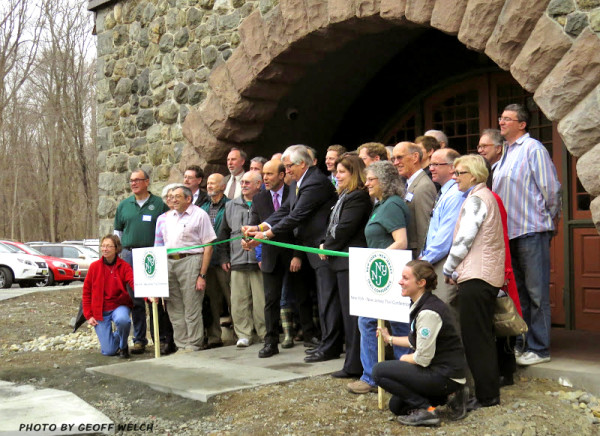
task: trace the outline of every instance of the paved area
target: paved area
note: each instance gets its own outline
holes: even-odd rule
[[[12,383],[0,381],[0,435],[13,435],[33,434],[37,435],[60,434],[114,434],[113,423],[109,418],[72,393],[54,389],[37,389],[28,385],[18,386]]]
[[[37,287],[21,288],[17,285],[7,289],[0,289],[0,301],[15,298],[24,295],[37,292],[45,292],[62,290],[66,290],[83,287],[83,282],[75,282],[69,285],[59,286]]]
[[[574,331],[565,330],[560,328],[553,328],[551,342],[551,362],[536,365],[529,367],[521,367],[518,371],[519,375],[528,377],[545,378],[556,380],[565,386],[570,386],[584,390],[600,397],[600,333],[596,332]]]
[[[246,348],[239,348],[232,346],[198,352],[178,352],[172,355],[153,359],[89,368],[88,371],[119,377],[144,383],[157,390],[205,402],[211,397],[227,392],[240,390],[268,384],[283,382],[334,372],[342,368],[343,360],[338,359],[312,364],[308,364],[303,361],[305,348],[300,344],[291,349],[281,350],[279,354],[270,358],[258,359],[258,352],[263,345],[256,344]]]

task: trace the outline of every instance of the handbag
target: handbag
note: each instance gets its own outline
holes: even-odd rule
[[[498,337],[518,336],[525,334],[528,330],[528,326],[517,311],[513,301],[509,296],[506,295],[501,297],[496,298],[494,317],[493,318],[495,334]]]

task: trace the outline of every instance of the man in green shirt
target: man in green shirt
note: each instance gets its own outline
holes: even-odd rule
[[[156,221],[159,216],[169,210],[160,197],[154,195],[148,191],[150,181],[147,173],[142,168],[132,172],[130,179],[130,184],[133,195],[127,198],[120,203],[117,209],[114,222],[114,233],[121,238],[122,247],[121,258],[132,266],[132,248],[152,247],[154,243]],[[144,298],[136,298],[132,295],[134,306],[132,312],[134,346],[129,350],[134,354],[140,354],[144,352],[147,343],[146,332],[146,316]]]

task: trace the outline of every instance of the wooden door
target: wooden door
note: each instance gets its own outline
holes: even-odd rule
[[[595,228],[575,228],[572,233],[573,239],[574,279],[575,297],[574,301],[575,311],[575,328],[581,330],[600,331],[600,236]]]

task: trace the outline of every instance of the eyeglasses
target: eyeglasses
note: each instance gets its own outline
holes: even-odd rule
[[[182,194],[175,194],[171,196],[171,199],[182,199],[186,197]]]
[[[289,170],[294,166],[298,164],[293,163],[291,164],[284,165],[284,166],[286,170]]]
[[[378,177],[366,177],[366,182],[369,182],[370,183],[376,180],[378,180]]]
[[[436,167],[440,166],[451,165],[448,163],[431,163],[430,162],[429,167]]]
[[[496,145],[494,144],[479,144],[477,147],[478,152],[480,150],[486,149],[484,148],[488,147],[491,147]]]
[[[133,184],[140,183],[147,180],[148,179],[130,179],[130,184]]]
[[[113,246],[112,244],[110,245],[101,245],[101,249],[105,249],[116,248],[114,244]]]
[[[503,121],[506,122],[515,121],[519,122],[520,121],[516,119],[512,119],[508,117],[499,117],[498,120],[499,123]]]
[[[456,176],[460,176],[466,174],[470,173],[468,172],[470,171],[454,171],[454,173]]]

